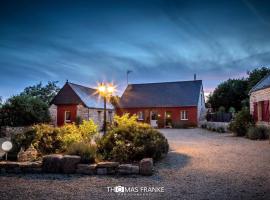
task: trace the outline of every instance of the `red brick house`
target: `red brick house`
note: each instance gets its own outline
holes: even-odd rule
[[[103,123],[104,111],[104,107],[103,100],[99,98],[99,96],[96,89],[91,88],[76,84],[67,82],[54,98],[52,101],[49,109],[53,123],[54,125],[61,126],[67,123],[71,123],[75,122],[80,119],[81,120],[87,120],[91,119],[102,128]],[[113,107],[110,103],[107,103],[107,120],[112,122],[113,112],[114,112]]]
[[[254,119],[257,125],[264,125],[269,126],[270,124],[270,108],[269,104],[270,98],[270,74],[266,76],[260,81],[251,89],[249,93],[250,97],[250,112]]]
[[[154,127],[170,127],[193,126],[197,126],[200,119],[205,111],[205,102],[202,81],[200,80],[196,80],[192,81],[165,82],[159,83],[133,84],[128,85],[122,96],[116,109],[116,113],[119,115],[126,113],[135,114],[138,116],[138,120],[144,122],[151,124]]]

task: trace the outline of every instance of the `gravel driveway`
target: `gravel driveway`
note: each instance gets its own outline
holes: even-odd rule
[[[270,145],[268,141],[253,141],[243,138],[239,138],[226,134],[218,134],[200,129],[167,129],[162,131],[169,141],[171,150],[167,157],[155,166],[156,171],[154,176],[148,177],[142,177],[138,176],[128,177],[103,176],[51,175],[0,175],[0,199],[92,199],[201,199],[265,199],[270,199]],[[127,187],[131,186],[138,187],[164,187],[165,192],[161,193],[126,193],[120,196],[119,193],[109,193],[106,187],[114,187],[119,185]]]

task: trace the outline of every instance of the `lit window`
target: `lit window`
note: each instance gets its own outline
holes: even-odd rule
[[[180,118],[181,116],[181,120],[188,120],[188,112],[186,111],[181,111]]]
[[[138,120],[144,120],[144,113],[141,111],[139,111],[138,114]]]
[[[71,122],[71,112],[69,111],[65,111],[65,122],[67,123]]]

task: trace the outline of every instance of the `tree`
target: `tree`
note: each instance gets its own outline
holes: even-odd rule
[[[209,96],[208,101],[213,109],[217,111],[220,107],[224,107],[227,112],[232,105],[237,111],[242,109],[242,101],[247,98],[248,98],[247,90],[248,84],[246,80],[244,79],[230,79],[218,85],[214,92]]]
[[[43,101],[49,105],[52,100],[56,94],[57,94],[60,89],[56,84],[59,82],[55,81],[50,81],[46,84],[48,85],[43,86],[41,82],[40,83],[33,86],[26,87],[22,93],[20,94],[23,95],[28,95],[33,97],[37,97],[41,99]]]
[[[249,71],[247,72],[248,76],[247,80],[248,82],[248,92],[263,78],[268,74],[270,73],[270,68],[264,67],[260,68],[257,68],[251,71]]]
[[[224,106],[226,111],[228,111],[230,107],[234,107],[236,111],[238,111],[245,107],[246,108],[250,107],[249,106],[249,96],[248,94],[251,89],[264,77],[268,74],[270,73],[270,68],[264,67],[260,68],[257,68],[251,71],[247,72],[248,76],[247,78],[237,79],[230,79],[218,85],[217,87],[212,94],[211,93],[208,99],[208,102],[215,111],[217,111],[219,107]]]
[[[37,123],[43,123],[48,122],[50,121],[50,117],[48,109],[48,105],[42,100],[39,98],[34,97],[29,95],[24,95],[20,95],[14,96],[8,99],[6,103],[2,106],[0,114],[0,117],[1,125],[16,126],[26,126],[31,125]]]

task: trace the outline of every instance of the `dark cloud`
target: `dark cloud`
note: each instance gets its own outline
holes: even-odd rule
[[[59,80],[61,84],[67,79],[79,83],[90,85],[95,85],[97,81],[108,80],[114,80],[122,90],[125,86],[125,73],[128,68],[134,72],[130,74],[131,83],[184,80],[192,79],[195,72],[197,77],[204,80],[205,91],[211,91],[219,82],[231,77],[240,77],[245,76],[247,70],[260,66],[270,66],[270,42],[269,38],[270,26],[270,5],[268,1],[241,0],[237,1],[201,1],[175,0],[167,1],[159,0],[137,1],[71,1],[56,1],[48,0],[28,1],[10,1],[2,2],[0,9],[0,96],[7,97],[16,93],[24,87],[40,81]]]

